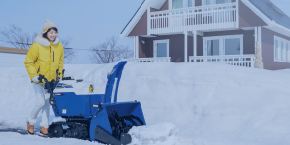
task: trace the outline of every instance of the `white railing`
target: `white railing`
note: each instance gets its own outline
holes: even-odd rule
[[[150,12],[150,14],[148,17],[148,27],[147,25],[149,35],[152,34],[173,33],[177,33],[186,31],[203,30],[211,30],[231,28],[237,28],[237,21],[238,17],[237,12],[237,6],[236,2],[232,2],[234,3],[221,4],[205,6],[200,6],[191,8],[179,9],[170,10],[154,12]]]
[[[123,61],[132,62],[170,62],[171,61],[171,57],[157,57],[155,58],[137,58],[127,59]]]
[[[221,56],[195,56],[197,57],[191,56],[189,58],[189,62],[201,62],[206,63],[204,62],[213,63],[220,63],[233,65],[240,66],[250,67],[254,67],[255,57],[255,55],[223,55]]]

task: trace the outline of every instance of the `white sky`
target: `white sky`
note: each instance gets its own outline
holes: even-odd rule
[[[26,32],[33,33],[38,33],[42,32],[42,27],[44,23],[45,19],[49,19],[58,27],[60,38],[71,37],[72,41],[69,47],[80,49],[88,49],[104,41],[111,36],[118,36],[140,6],[143,0],[51,0],[47,1],[41,0],[0,0],[0,29],[7,28],[11,23],[21,28]],[[290,16],[290,0],[270,0]],[[133,38],[120,38],[119,40],[120,44],[127,45],[133,50]],[[0,42],[0,46],[4,46],[6,45]]]

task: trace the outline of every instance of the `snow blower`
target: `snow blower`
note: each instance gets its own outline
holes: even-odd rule
[[[63,118],[67,121],[52,122],[48,129],[48,137],[65,137],[96,141],[107,144],[114,144],[118,145],[123,144],[129,144],[131,141],[131,137],[127,132],[134,126],[145,125],[145,121],[141,107],[141,103],[137,101],[127,102],[117,102],[117,95],[119,84],[124,66],[128,62],[120,62],[114,66],[112,72],[108,73],[105,94],[96,94],[93,92],[94,86],[85,82],[82,80],[74,80],[70,77],[62,77],[62,81],[58,82],[59,80],[48,82],[45,77],[40,75],[40,80],[44,80],[46,88],[50,94],[50,103],[52,106],[55,116]]]

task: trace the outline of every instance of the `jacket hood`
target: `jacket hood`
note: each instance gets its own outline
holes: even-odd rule
[[[35,39],[35,42],[39,43],[41,45],[46,46],[44,47],[50,46],[50,43],[48,39],[44,38],[42,34],[38,34]],[[55,42],[54,40],[53,44],[58,44],[59,42],[59,37],[56,37]]]

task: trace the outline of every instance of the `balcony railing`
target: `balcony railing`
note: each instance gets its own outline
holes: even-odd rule
[[[148,19],[148,33],[151,34],[180,33],[179,32],[199,30],[215,30],[220,29],[237,28],[237,21],[238,17],[237,10],[237,6],[236,2],[232,2],[234,3],[221,4],[205,6],[193,7],[194,8],[178,9],[170,10],[154,12],[150,12]]]
[[[197,57],[191,56],[189,57],[189,61],[192,62],[200,62],[207,63],[205,62],[212,63],[220,63],[233,65],[240,66],[250,67],[254,67],[255,57],[255,55],[224,55],[220,56],[195,56]]]
[[[157,57],[155,58],[137,58],[127,59],[123,61],[132,62],[170,62],[171,58],[172,57]]]

